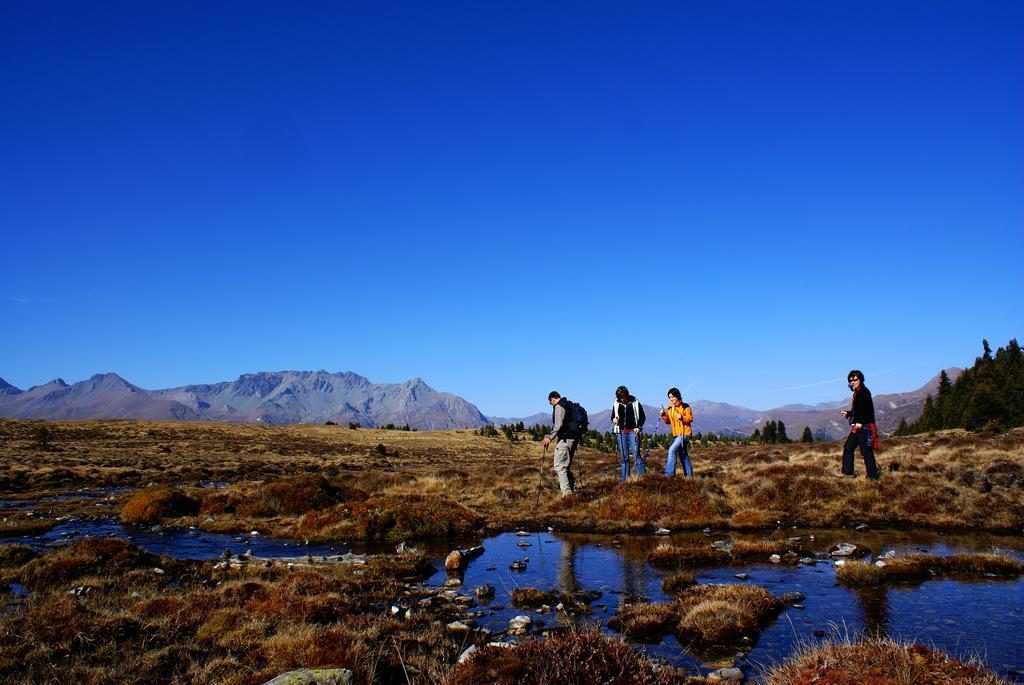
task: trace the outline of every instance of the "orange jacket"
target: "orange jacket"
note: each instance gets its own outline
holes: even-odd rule
[[[680,407],[670,406],[661,416],[664,422],[671,425],[672,436],[692,436],[692,429],[691,425],[693,420],[692,410],[688,404],[683,403]]]

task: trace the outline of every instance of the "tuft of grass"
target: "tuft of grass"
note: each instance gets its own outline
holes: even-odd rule
[[[868,562],[849,562],[838,568],[836,574],[838,582],[853,587],[875,586],[890,582],[925,580],[936,576],[951,575],[974,577],[990,574],[1001,576],[1018,576],[1024,574],[1024,563],[1008,555],[995,553],[978,553],[947,556],[916,554],[887,560],[885,565],[880,567]]]
[[[477,685],[481,683],[492,683],[496,685],[582,685],[586,683],[606,683],[618,685],[666,685],[689,682],[688,678],[670,669],[656,670],[649,660],[622,642],[603,636],[596,629],[572,630],[563,636],[528,642],[512,648],[485,647],[465,662],[456,666],[444,681],[444,685]]]
[[[705,544],[691,544],[679,545],[668,543],[662,543],[649,554],[648,561],[651,565],[660,568],[678,568],[690,565],[726,564],[735,561],[758,559],[766,560],[771,554],[783,554],[792,549],[799,549],[799,545],[791,545],[785,541],[766,539],[762,540],[735,540],[728,552]]]
[[[535,588],[526,587],[528,588],[516,588],[511,595],[511,600],[512,604],[518,607],[536,608],[542,605],[554,606],[563,600],[563,596],[555,592],[545,592]],[[565,601],[572,601],[571,597],[564,597]]]
[[[10,517],[5,521],[0,524],[0,537],[19,536],[32,536],[41,534],[50,530],[56,525],[56,521],[52,519],[46,519],[34,517]]]
[[[657,568],[677,568],[689,565],[700,565],[722,563],[728,563],[732,557],[727,552],[713,548],[708,545],[698,545],[694,544],[682,545],[676,545],[668,543],[658,545],[648,556],[648,563]]]
[[[698,643],[718,643],[732,640],[745,635],[750,636],[776,616],[782,607],[782,602],[772,593],[757,585],[697,585],[678,598],[681,619],[677,627],[677,633],[680,638],[692,640]]]
[[[805,645],[786,662],[767,671],[762,677],[765,685],[803,685],[810,682],[825,685],[915,685],[922,683],[937,685],[1002,685],[1002,680],[976,662],[963,662],[919,644],[905,644],[889,639],[866,639],[858,642],[844,641]]]
[[[126,502],[121,511],[120,517],[122,522],[130,524],[155,524],[164,519],[196,515],[199,510],[199,503],[178,489],[166,487],[151,487],[137,493]]]
[[[0,569],[11,569],[20,567],[39,556],[39,553],[26,545],[20,544],[9,544],[7,545],[0,545]]]
[[[662,588],[665,593],[672,596],[677,596],[686,590],[696,585],[697,581],[693,574],[688,572],[682,572],[671,576],[662,581]]]
[[[620,633],[628,639],[646,642],[657,642],[666,634],[671,632],[680,619],[678,606],[673,604],[654,604],[640,603],[621,606],[618,611],[608,622],[608,627]]]
[[[697,647],[734,642],[743,637],[752,637],[782,609],[782,603],[775,595],[761,587],[753,585],[697,585],[679,592],[675,604],[640,604],[623,606],[609,622],[609,627],[633,639],[655,640],[673,629],[680,640]]]
[[[323,512],[310,512],[303,517],[297,527],[298,535],[311,540],[334,540],[338,539],[395,542],[406,539],[465,536],[478,530],[483,526],[483,518],[471,509],[436,496],[420,495],[382,495],[343,507],[336,507]]]

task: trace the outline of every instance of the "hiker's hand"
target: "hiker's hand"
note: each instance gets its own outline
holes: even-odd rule
[[[840,412],[842,416],[846,417],[850,414],[849,410],[841,410]]]
[[[549,446],[551,442],[551,438],[545,437],[542,441],[542,445],[545,447]]]
[[[857,423],[853,425],[858,430],[863,428],[863,424],[859,423]]]

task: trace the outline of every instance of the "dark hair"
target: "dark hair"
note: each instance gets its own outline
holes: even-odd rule
[[[629,396],[629,392],[627,386],[621,385],[616,389],[615,394],[617,398],[621,398],[623,399]]]
[[[851,378],[856,378],[862,382],[863,384],[864,380],[864,374],[859,370],[854,369],[850,371],[847,375],[848,380]]]
[[[562,396],[556,391],[551,391],[549,394],[548,398],[549,400],[558,398],[559,400]]]
[[[676,398],[681,401],[681,394],[678,388],[672,387],[667,392],[668,395]]]

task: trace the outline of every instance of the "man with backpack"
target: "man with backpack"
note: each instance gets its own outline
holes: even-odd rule
[[[557,477],[562,497],[575,493],[575,479],[571,470],[572,463],[580,436],[585,431],[588,424],[587,414],[581,406],[564,398],[555,390],[549,393],[549,403],[553,406],[552,423],[552,431],[544,437],[542,444],[545,448],[553,442],[555,443],[553,462],[553,467]]]

